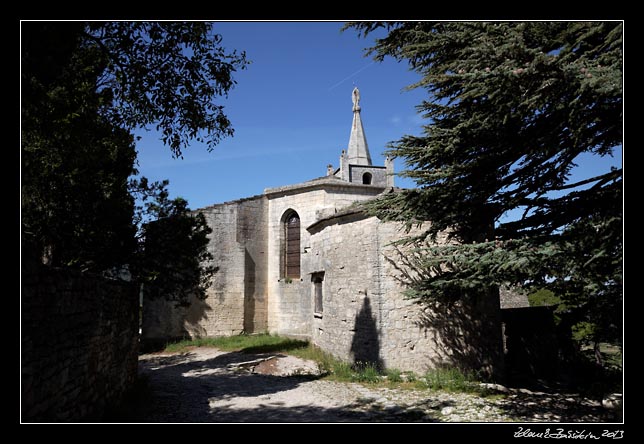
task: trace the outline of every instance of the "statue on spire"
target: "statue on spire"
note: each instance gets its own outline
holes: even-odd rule
[[[354,87],[353,91],[352,92],[353,108],[353,112],[360,111],[359,100],[360,102],[360,95],[359,91],[357,87]]]

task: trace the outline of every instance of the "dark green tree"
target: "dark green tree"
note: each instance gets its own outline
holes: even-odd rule
[[[128,191],[128,178],[133,173],[136,156],[133,137],[127,130],[113,125],[100,111],[102,104],[94,84],[101,68],[94,51],[78,51],[78,36],[82,29],[80,24],[27,23],[23,24],[22,85],[22,168],[21,172],[22,202],[23,252],[44,259],[49,265],[76,267],[83,269],[102,270],[128,261],[136,246],[132,217],[134,202]]]
[[[180,157],[183,151],[191,140],[204,141],[211,150],[223,137],[232,136],[234,131],[222,105],[217,103],[217,98],[226,96],[235,83],[233,73],[247,65],[245,53],[229,52],[221,45],[222,36],[214,32],[214,24],[206,22],[91,22],[86,24],[79,37],[80,49],[98,52],[103,67],[96,82],[97,91],[104,97],[104,107],[102,111],[116,126],[128,128],[141,128],[154,124],[157,130],[161,131],[163,142],[172,149],[174,155]]]
[[[422,235],[407,240],[418,245],[409,262],[421,276],[414,280],[411,295],[425,299],[449,301],[473,292],[513,283],[528,289],[550,289],[564,300],[572,317],[594,323],[594,340],[621,341],[622,277],[622,168],[607,167],[600,174],[571,180],[571,172],[581,156],[611,157],[622,144],[622,78],[623,74],[622,25],[618,22],[565,22],[495,23],[417,22],[413,23],[349,23],[362,37],[385,30],[368,51],[378,62],[389,56],[408,63],[410,68],[420,74],[420,80],[409,88],[424,88],[429,96],[417,108],[428,121],[421,136],[407,135],[389,145],[388,155],[404,159],[407,169],[401,174],[414,180],[419,187],[387,195],[371,204],[368,209],[385,220],[403,221],[409,229],[424,220]],[[440,232],[446,232],[453,243],[439,247],[422,241],[435,239]],[[510,211],[519,216],[503,218]],[[479,295],[494,294],[489,291],[478,291]]]
[[[154,125],[175,157],[180,156],[191,140],[205,141],[211,150],[222,137],[233,135],[233,129],[216,98],[226,95],[235,83],[232,76],[235,71],[246,66],[245,54],[225,51],[211,23],[93,22],[23,22],[21,26],[22,190],[23,253],[38,259],[43,258],[52,265],[69,266],[98,271],[132,262],[137,250],[134,191],[139,192],[142,188],[132,185],[128,178],[137,174],[135,166],[136,154],[132,130]],[[163,188],[147,186],[147,193]]]
[[[142,223],[139,241],[140,252],[134,265],[135,274],[141,277],[148,298],[162,298],[180,305],[189,305],[191,295],[201,299],[206,297],[205,290],[210,284],[213,276],[217,269],[212,263],[212,255],[207,251],[208,236],[212,231],[202,213],[192,213],[188,207],[186,200],[181,198],[169,199],[165,182],[161,184],[161,190],[152,194],[152,198],[145,204],[147,222]]]

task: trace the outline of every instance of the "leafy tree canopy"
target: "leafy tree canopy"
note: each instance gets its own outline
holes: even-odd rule
[[[222,37],[214,32],[212,22],[24,22],[22,26],[23,46],[23,77],[29,84],[40,83],[45,87],[53,86],[64,72],[77,75],[87,74],[90,85],[98,94],[101,114],[117,127],[128,129],[147,127],[153,124],[162,133],[164,143],[171,148],[175,156],[180,156],[190,140],[205,141],[211,150],[222,138],[233,134],[231,123],[225,115],[223,106],[215,102],[218,97],[226,96],[235,83],[233,73],[247,66],[245,53],[229,52],[221,45]]]
[[[209,241],[208,236],[212,231],[202,213],[192,214],[184,198],[169,199],[167,190],[164,188],[146,203],[149,221],[142,224],[141,250],[135,264],[136,274],[142,277],[148,298],[164,298],[180,305],[189,305],[191,295],[201,299],[206,297],[206,291],[217,269],[212,263],[213,258],[207,248]]]
[[[367,51],[380,61],[389,56],[406,63],[422,77],[412,88],[424,88],[429,96],[417,108],[428,121],[421,136],[408,135],[391,144],[387,154],[404,159],[407,169],[402,175],[414,179],[418,188],[387,195],[371,204],[368,209],[385,220],[404,221],[409,228],[425,220],[423,238],[434,239],[441,231],[457,242],[441,246],[421,243],[410,261],[420,274],[410,293],[422,298],[447,300],[461,298],[475,290],[510,284],[528,287],[547,288],[562,296],[573,310],[601,324],[596,337],[615,338],[620,334],[622,287],[622,168],[607,167],[598,175],[572,179],[571,173],[581,156],[611,157],[622,144],[622,80],[623,76],[622,25],[618,22],[453,23],[449,22],[379,23],[348,23],[364,37],[382,28],[388,32]],[[521,214],[515,218],[503,218],[510,210]]]
[[[150,183],[144,178],[137,179],[135,142],[131,132],[136,128],[156,127],[174,156],[180,157],[191,140],[204,141],[211,150],[222,138],[233,135],[233,128],[217,98],[226,96],[235,83],[233,74],[247,65],[245,54],[225,50],[211,23],[195,22],[21,22],[22,196],[23,252],[54,265],[99,271],[127,264],[151,273],[152,265],[141,266],[140,254],[146,233],[141,224],[151,218],[186,218],[189,214],[185,201],[168,203],[166,183]],[[164,202],[164,207],[174,209],[167,215],[150,206],[136,206],[135,196],[155,202]],[[188,236],[205,237],[207,229],[197,220],[185,222],[192,231]],[[198,257],[206,248],[201,241]]]

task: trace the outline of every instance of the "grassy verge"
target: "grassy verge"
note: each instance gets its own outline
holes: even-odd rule
[[[440,368],[429,371],[425,374],[424,378],[427,385],[430,389],[447,391],[452,392],[480,392],[479,382],[475,376],[469,373],[453,368]]]
[[[208,338],[198,338],[191,340],[185,340],[169,344],[165,348],[164,352],[174,353],[183,352],[188,350],[192,347],[214,347],[226,351],[239,351],[247,353],[261,353],[284,352],[308,346],[308,342],[266,334],[259,334],[257,335],[241,335],[224,337]]]
[[[317,362],[322,374],[322,378],[340,382],[355,382],[399,388],[416,389],[428,389],[445,391],[474,393],[485,396],[478,383],[474,376],[451,368],[433,370],[421,376],[415,374],[411,372],[403,372],[397,369],[380,369],[369,363],[352,364],[342,361],[328,353],[305,341],[266,334],[257,334],[212,338],[200,338],[192,340],[186,340],[166,345],[165,351],[173,353],[184,352],[193,347],[214,347],[227,351],[239,351],[245,353],[282,353]]]

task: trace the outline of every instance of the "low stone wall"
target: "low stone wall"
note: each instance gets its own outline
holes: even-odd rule
[[[501,286],[499,290],[500,296],[500,305],[501,309],[506,309],[523,308],[530,307],[529,299],[526,293],[522,292],[515,288],[506,288],[505,286]]]
[[[138,286],[132,283],[107,279],[100,276],[84,274],[74,271],[41,267],[27,271],[23,269],[22,282],[21,331],[22,395],[21,400],[22,422],[62,422],[100,419],[108,408],[118,404],[127,390],[133,386],[137,376],[138,342]]]

